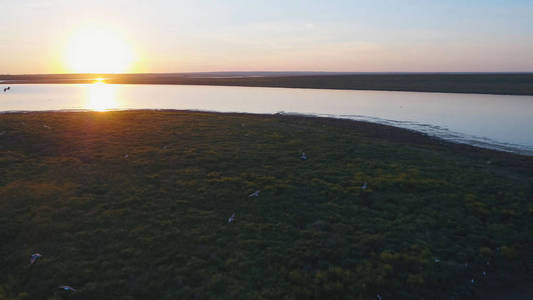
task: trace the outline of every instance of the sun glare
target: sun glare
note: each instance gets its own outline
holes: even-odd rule
[[[87,99],[86,108],[91,110],[100,111],[104,111],[118,108],[118,104],[116,98],[116,86],[114,85],[106,84],[101,81],[97,81],[97,82],[88,86]]]
[[[131,71],[134,58],[132,49],[128,43],[119,37],[121,36],[111,31],[101,28],[91,28],[78,31],[73,34],[66,47],[64,58],[66,68],[69,72],[78,73],[114,73],[127,72]]]

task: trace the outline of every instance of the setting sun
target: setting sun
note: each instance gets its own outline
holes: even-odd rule
[[[101,28],[90,28],[79,31],[72,35],[65,50],[64,59],[64,63],[67,70],[74,73],[114,73],[127,72],[131,71],[134,58],[132,47],[117,34],[109,30]]]
[[[533,0],[304,1],[68,0],[0,0],[0,254],[0,300],[29,299],[65,300],[164,299],[392,299],[533,299],[533,22]]]

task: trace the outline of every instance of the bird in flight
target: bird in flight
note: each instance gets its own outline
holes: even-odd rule
[[[235,219],[235,213],[233,213],[228,219],[228,223],[232,223]]]
[[[307,160],[308,158],[305,152],[302,152],[301,159],[303,160]]]
[[[38,253],[33,254],[31,255],[30,264],[33,265],[42,255]]]
[[[64,285],[62,285],[58,287],[58,288],[63,290],[67,292],[74,292],[77,290],[75,289],[70,286]]]

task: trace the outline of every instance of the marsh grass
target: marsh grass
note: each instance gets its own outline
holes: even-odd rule
[[[531,276],[533,198],[532,159],[438,141],[404,130],[373,124],[317,118],[169,111],[127,111],[119,112],[92,112],[3,114],[0,121],[0,165],[0,299],[65,297],[56,287],[64,283],[78,289],[68,299],[230,299],[305,298],[369,299],[379,293],[386,299],[427,299],[470,298],[490,289],[510,286]],[[32,268],[28,261],[34,250],[44,255]],[[228,224],[227,218],[236,212],[235,222]],[[261,190],[259,197],[247,197],[256,190]],[[309,160],[299,159],[304,150]],[[360,189],[365,181],[368,189]]]

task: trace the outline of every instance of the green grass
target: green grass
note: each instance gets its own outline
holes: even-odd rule
[[[478,297],[486,290],[502,288],[530,278],[532,266],[533,159],[438,141],[404,130],[378,125],[339,120],[300,117],[167,111],[126,111],[120,112],[33,113],[0,115],[0,212],[0,299],[65,297],[56,287],[64,283],[78,289],[68,299],[312,299],[374,299],[378,293],[386,299],[445,299]],[[33,267],[28,266],[32,251],[44,255]],[[298,159],[303,150],[310,157],[306,162]],[[236,222],[227,224],[228,216],[236,212]],[[259,197],[249,199],[248,194],[261,189]],[[368,190],[359,188],[368,181]]]

